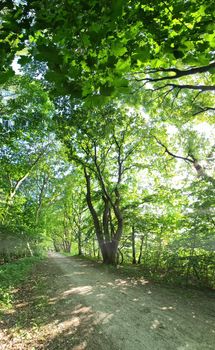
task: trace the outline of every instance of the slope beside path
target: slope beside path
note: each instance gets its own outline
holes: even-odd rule
[[[5,314],[1,323],[0,340],[0,350],[87,350],[207,350],[214,349],[215,339],[215,310],[214,295],[210,292],[203,292],[163,286],[153,284],[142,278],[138,280],[130,277],[124,277],[117,272],[113,273],[109,269],[92,262],[76,258],[68,257],[53,253],[44,261],[37,265],[29,279],[17,293],[14,309]]]

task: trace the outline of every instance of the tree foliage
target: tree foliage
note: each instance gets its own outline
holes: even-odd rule
[[[214,277],[212,270],[214,238],[214,126],[214,11],[212,2],[175,0],[163,1],[118,0],[110,2],[74,0],[17,1],[3,0],[0,6],[1,31],[0,116],[1,136],[0,140],[1,168],[1,234],[9,253],[2,252],[3,258],[18,248],[30,254],[39,246],[47,247],[53,244],[56,250],[101,256],[104,262],[114,264],[122,260],[142,264],[146,272],[152,275],[156,271],[163,275],[171,276],[172,269],[189,280],[189,276],[200,282],[210,284]]]

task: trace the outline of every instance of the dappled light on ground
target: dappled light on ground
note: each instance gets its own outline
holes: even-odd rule
[[[162,310],[175,310],[175,308],[171,306],[168,307],[166,306],[159,308]]]
[[[83,286],[79,287],[71,288],[71,289],[64,292],[63,291],[63,296],[67,296],[72,294],[89,295],[93,288],[91,287],[93,286]]]
[[[78,259],[64,257],[55,253],[48,261],[41,263],[35,271],[31,279],[17,294],[17,301],[13,311],[5,313],[2,323],[2,339],[1,350],[111,350],[152,350],[193,349],[198,350],[207,349],[212,350],[215,339],[214,324],[213,298],[212,294],[205,295],[204,293],[163,287],[154,285],[142,278],[138,279],[122,277],[116,272],[107,271],[106,267]]]

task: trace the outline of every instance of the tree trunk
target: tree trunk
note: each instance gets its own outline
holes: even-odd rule
[[[143,248],[144,236],[141,236],[141,242],[139,255],[138,260],[138,264],[141,264],[142,254]]]
[[[95,259],[96,255],[96,250],[95,241],[95,237],[93,237],[93,256]]]
[[[66,239],[64,240],[63,241],[63,248],[64,252],[69,253],[71,252],[71,242]]]
[[[115,203],[112,202],[110,196],[108,195],[102,179],[102,188],[104,192],[103,197],[104,204],[103,223],[100,222],[98,214],[95,209],[92,202],[91,189],[91,182],[90,176],[87,172],[86,166],[84,169],[84,173],[86,181],[87,191],[86,198],[89,210],[93,219],[94,225],[95,230],[99,246],[102,254],[103,262],[105,264],[117,265],[117,254],[119,242],[121,238],[123,231],[123,218],[121,212],[119,208],[120,197],[119,193],[118,188],[115,189],[116,199]],[[114,213],[117,220],[117,228],[116,232],[112,238],[109,237],[109,219],[110,221],[109,215],[110,203],[113,208]]]
[[[86,181],[87,190],[86,199],[88,207],[92,217],[96,234],[98,241],[102,240],[103,235],[102,232],[101,224],[99,220],[99,218],[95,209],[92,202],[91,193],[91,181],[90,176],[87,172],[86,168],[84,168],[84,173]]]
[[[122,252],[120,248],[118,248],[117,259],[117,264],[120,265],[118,264],[123,264],[124,260],[124,257]],[[121,261],[120,259],[121,257]]]
[[[100,246],[98,249],[97,259],[100,260]]]
[[[148,232],[145,236],[145,243],[144,258],[144,266],[146,269],[148,262],[147,263],[148,258]]]
[[[108,241],[110,240],[109,229],[109,214],[110,210],[109,205],[109,201],[104,195],[102,198],[104,203],[103,218],[103,229],[105,240]]]
[[[27,249],[29,250],[30,256],[33,256],[33,251],[32,250],[29,242],[27,242]]]
[[[81,237],[82,239],[81,235],[82,237],[81,232],[80,230],[78,233],[78,255],[81,256],[82,254],[82,240]]]
[[[99,242],[99,244],[101,251],[103,259],[103,263],[109,265],[117,265],[117,256],[118,246],[119,242],[117,240],[113,240],[108,242],[103,241]]]
[[[156,260],[155,265],[155,271],[158,270],[160,264],[160,260],[162,247],[162,241],[161,237],[162,235],[162,231],[161,231],[158,238],[158,247]]]
[[[60,252],[60,248],[58,244],[57,244],[55,240],[53,240],[53,244],[54,246],[55,252]]]
[[[131,236],[132,240],[132,264],[136,264],[136,256],[135,241],[135,228],[133,224],[132,229],[132,236],[131,234],[132,238]]]

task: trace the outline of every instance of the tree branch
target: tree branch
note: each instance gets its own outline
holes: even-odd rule
[[[215,108],[213,107],[203,107],[205,108],[200,107],[199,106],[200,110],[194,113],[193,116],[195,116],[202,113],[209,111],[215,111]]]
[[[207,72],[214,68],[215,68],[215,62],[213,62],[208,65],[199,67],[191,68],[190,68],[186,70],[180,70],[176,68],[168,68],[150,69],[145,71],[146,74],[155,74],[161,72],[170,73],[174,73],[174,75],[167,75],[162,77],[156,78],[150,78],[140,79],[136,79],[137,81],[141,81],[156,82],[166,80],[177,79],[185,76],[203,73]],[[138,72],[134,74],[141,74],[144,72]]]
[[[215,185],[215,181],[213,177],[212,177],[206,173],[204,168],[200,165],[199,161],[191,154],[187,154],[189,155],[186,157],[176,155],[170,151],[168,149],[155,135],[153,135],[157,142],[158,143],[165,149],[165,153],[166,153],[175,158],[180,159],[181,159],[192,164],[196,171],[198,175],[198,177],[202,178],[210,182],[214,185]]]
[[[168,150],[168,148],[158,139],[157,138],[155,135],[153,135],[157,142],[159,144],[165,149],[165,153],[166,153],[175,158],[184,160],[193,164],[194,162],[193,158],[190,157],[190,159],[188,154],[188,157],[179,156],[175,154]]]
[[[215,91],[215,85],[200,85],[182,84],[173,84],[170,83],[163,85],[151,90],[154,91],[160,90],[166,87],[170,87],[173,88],[169,90],[168,93],[172,91],[172,90],[176,88],[182,90],[180,89],[185,89],[198,90],[202,92],[205,91]]]

